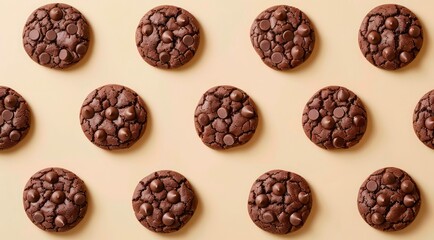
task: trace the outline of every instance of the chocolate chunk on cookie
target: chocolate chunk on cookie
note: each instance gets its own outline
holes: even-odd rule
[[[76,9],[66,4],[60,3],[52,3],[43,6],[35,10],[28,18],[23,31],[23,40],[24,48],[29,56],[36,62],[43,66],[62,69],[73,65],[81,60],[86,54],[89,47],[90,33],[90,28],[84,16]]]
[[[434,149],[434,90],[432,90],[425,94],[416,105],[413,116],[413,127],[416,134],[422,143],[423,142],[427,146]]]
[[[226,149],[245,144],[251,139],[255,132],[258,124],[258,116],[254,102],[245,92],[237,88],[230,86],[217,86],[208,90],[201,98],[195,111],[194,119],[196,130],[203,143],[214,149]]]
[[[311,22],[307,16],[301,11],[295,7],[283,5],[280,5],[271,7],[260,13],[251,26],[250,37],[254,48],[265,64],[274,69],[279,70],[285,70],[295,68],[307,60],[311,54],[313,50],[315,42],[315,33]]]
[[[140,21],[136,31],[136,45],[139,52],[143,59],[149,64],[155,67],[164,69],[173,68],[177,68],[185,64],[191,60],[198,49],[200,40],[199,24],[193,15],[187,11],[179,7],[174,6],[162,5],[154,8],[147,12]]]
[[[147,113],[144,102],[137,93],[125,86],[110,84],[101,87],[91,92],[84,101],[81,108],[80,117],[80,121],[83,132],[89,140],[100,148],[112,150],[131,147],[143,134],[145,130],[147,121]]]
[[[178,231],[190,220],[194,213],[197,205],[197,199],[190,183],[183,175],[174,171],[162,170],[153,173],[142,179],[137,186],[134,192],[132,200],[132,204],[135,215],[137,219],[143,226],[152,231],[162,233],[168,233]]]
[[[25,211],[30,220],[37,226],[43,230],[53,232],[62,232],[67,231],[75,227],[84,217],[86,213],[88,204],[87,199],[86,187],[83,181],[73,173],[65,169],[59,168],[46,168],[35,173],[29,180],[25,186],[23,194],[23,202]]]
[[[302,117],[302,123],[304,131],[308,138],[314,143],[320,147],[327,149],[346,148],[350,148],[359,142],[365,133],[367,126],[367,113],[360,99],[351,91],[346,88],[338,86],[328,86],[316,92],[312,98],[307,103],[304,109]]]
[[[30,128],[30,110],[25,100],[22,96],[12,89],[7,87],[0,86],[0,150],[7,149],[12,147],[19,143],[27,134]]]
[[[366,59],[375,66],[384,69],[391,70],[395,70],[405,66],[414,60],[423,45],[423,33],[421,24],[416,15],[406,8],[402,6],[394,4],[385,4],[377,7],[371,10],[364,19],[360,27],[358,36],[359,46]]]
[[[261,175],[254,183],[250,191],[248,202],[248,212],[253,222],[260,228],[268,232],[278,234],[286,234],[300,229],[305,223],[311,211],[312,203],[312,195],[308,184],[304,178],[294,173],[281,170],[272,170]]]
[[[400,169],[392,167],[388,167],[376,171],[367,178],[360,187],[358,197],[358,208],[360,213],[363,218],[370,226],[383,231],[394,231],[402,229],[411,224],[416,217],[419,211],[421,203],[421,199],[419,191],[416,184],[410,176],[404,171]]]

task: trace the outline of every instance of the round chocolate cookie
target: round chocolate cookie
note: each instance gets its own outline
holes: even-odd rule
[[[132,145],[141,137],[145,130],[147,121],[147,113],[143,100],[132,90],[124,86],[111,84],[101,87],[91,92],[84,101],[80,113],[80,121],[82,129],[88,139],[100,148],[112,150],[126,148]]]
[[[416,15],[406,8],[402,6],[394,4],[385,4],[377,7],[371,10],[364,19],[360,27],[358,36],[359,46],[365,58],[375,66],[384,69],[391,70],[395,70],[405,66],[414,60],[421,48],[423,43],[423,34],[422,27]]]
[[[23,202],[26,213],[30,220],[37,226],[43,230],[53,232],[62,232],[67,231],[75,227],[85,216],[88,205],[86,191],[86,187],[83,181],[73,173],[65,169],[59,168],[46,168],[36,173],[30,178],[25,187],[23,194]]]
[[[248,212],[253,222],[260,228],[268,232],[278,234],[286,234],[300,229],[305,223],[310,213],[312,205],[312,195],[308,184],[304,178],[296,174],[282,170],[272,170],[260,176],[253,185],[250,191],[248,202]]]
[[[434,149],[434,90],[432,90],[425,94],[420,100],[416,106],[414,111],[413,118],[413,127],[416,134],[422,143],[423,142],[427,147]]]
[[[27,134],[29,130],[30,126],[30,110],[24,98],[11,88],[0,86],[0,150],[6,149],[14,146],[22,140]]]
[[[358,197],[358,208],[360,213],[363,218],[370,226],[383,231],[394,231],[402,229],[408,226],[416,217],[419,211],[421,203],[420,194],[416,184],[406,172],[400,169],[392,167],[388,167],[376,171],[368,177],[360,187]]]
[[[367,113],[360,99],[351,91],[346,88],[338,86],[328,86],[316,92],[312,98],[307,103],[304,109],[302,119],[302,123],[304,131],[308,138],[314,143],[320,147],[327,149],[345,148],[349,148],[357,144],[363,136],[367,127]]]
[[[254,48],[265,64],[274,69],[279,70],[285,70],[295,68],[307,60],[311,54],[313,50],[315,42],[315,33],[310,20],[302,11],[294,7],[283,5],[280,5],[271,7],[259,14],[252,24],[250,32],[250,37]]]
[[[90,28],[84,16],[76,9],[66,4],[58,3],[51,3],[43,6],[35,10],[28,18],[23,31],[23,42],[25,50],[34,61],[46,67],[64,69],[80,61],[85,55],[89,47],[90,33]]]
[[[237,88],[230,86],[217,86],[208,90],[201,98],[196,108],[194,120],[197,133],[202,140],[204,144],[214,149],[226,149],[245,144],[251,139],[255,132],[258,124],[258,116],[254,102],[245,92]]]
[[[143,226],[152,231],[162,233],[168,233],[178,231],[190,220],[193,215],[197,205],[197,199],[190,183],[184,176],[174,171],[165,170],[161,170],[148,175],[139,182],[134,192],[132,200],[132,204],[135,215],[138,220]]]
[[[140,54],[145,61],[152,66],[165,69],[170,68],[176,68],[185,64],[191,60],[195,54],[198,48],[200,40],[199,27],[198,23],[194,16],[184,9],[174,6],[163,5],[154,8],[147,12],[140,21],[136,31],[136,45]]]

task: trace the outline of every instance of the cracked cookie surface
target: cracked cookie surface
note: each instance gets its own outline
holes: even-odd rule
[[[226,149],[245,144],[251,139],[255,132],[258,124],[258,114],[253,100],[243,91],[235,87],[225,85],[213,87],[203,94],[196,108],[194,119],[196,130],[203,143],[214,149]]]
[[[101,148],[111,150],[127,148],[133,145],[143,134],[145,130],[147,121],[147,112],[143,100],[133,90],[121,85],[110,84],[101,87],[91,92],[83,102],[80,113],[80,121],[83,132],[90,141]]]
[[[434,149],[434,90],[432,90],[425,94],[416,105],[413,116],[413,126],[414,130],[420,141],[430,148]]]
[[[0,86],[0,150],[7,149],[12,147],[19,143],[27,134],[30,128],[30,110],[25,100],[22,96],[12,89],[7,87]]]
[[[304,131],[308,138],[319,147],[327,149],[346,148],[350,148],[359,142],[365,133],[367,126],[367,113],[360,99],[351,91],[346,88],[338,86],[328,86],[318,91],[307,103],[304,109],[302,117],[302,123]]]
[[[286,234],[300,229],[305,223],[310,213],[312,205],[312,195],[308,184],[304,178],[294,173],[281,170],[272,170],[260,176],[252,186],[248,200],[248,212],[253,222],[260,228],[268,232],[278,234]]]
[[[173,68],[177,68],[185,64],[191,60],[198,49],[200,40],[200,35],[198,22],[193,15],[184,9],[175,6],[163,5],[154,8],[147,12],[140,21],[136,31],[136,45],[139,52],[143,59],[149,64],[155,67],[164,69]]]
[[[250,34],[251,42],[254,48],[265,64],[270,67],[277,70],[285,70],[295,68],[307,60],[311,54],[313,50],[315,42],[315,33],[310,20],[304,13],[295,7],[283,5],[280,5],[271,7],[260,13],[251,26]]]
[[[166,170],[162,170],[153,173],[147,176],[140,181],[135,190],[132,199],[132,204],[135,215],[138,221],[145,227],[150,230],[155,232],[168,233],[180,230],[191,218],[195,211],[197,204],[197,199],[189,182],[183,175],[174,171]]]
[[[363,218],[370,226],[383,231],[394,231],[402,229],[408,226],[416,217],[419,211],[421,203],[420,193],[416,184],[410,176],[404,171],[400,169],[392,167],[388,167],[376,171],[367,178],[360,187],[358,197],[358,208],[360,213]]]
[[[67,231],[75,227],[84,217],[86,213],[88,204],[87,199],[85,183],[77,176],[73,173],[65,169],[59,168],[46,168],[34,174],[29,180],[25,186],[23,194],[23,204],[27,215],[32,222],[42,230],[53,232],[62,232]]]
[[[367,60],[375,66],[387,70],[395,70],[405,66],[414,60],[421,49],[423,44],[423,32],[421,24],[416,15],[405,7],[394,4],[385,4],[377,7],[371,10],[364,19],[360,27],[358,38],[360,49]]]
[[[33,60],[41,65],[52,68],[64,69],[77,63],[85,56],[89,47],[90,35],[90,28],[84,16],[75,8],[66,4],[58,3],[54,3],[45,5],[35,10],[28,18],[23,31],[23,44],[26,52]]]

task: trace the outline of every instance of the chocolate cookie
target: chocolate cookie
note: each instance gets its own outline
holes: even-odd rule
[[[83,181],[73,173],[65,169],[59,168],[46,168],[36,173],[30,178],[25,187],[23,194],[23,202],[26,213],[30,220],[37,226],[43,230],[53,232],[62,232],[67,231],[75,227],[85,216],[88,204],[87,199],[86,187]]]
[[[337,86],[328,86],[318,91],[307,103],[304,109],[302,119],[302,123],[304,131],[308,138],[314,143],[320,147],[327,149],[344,148],[350,148],[359,142],[365,133],[367,126],[367,113],[360,99],[351,91],[343,87]]]
[[[310,213],[312,205],[312,198],[310,189],[308,184],[304,178],[296,174],[282,170],[272,170],[260,176],[253,185],[250,191],[248,202],[248,212],[253,222],[260,228],[268,232],[278,234],[286,234],[300,229],[305,223]]]
[[[385,4],[377,7],[371,10],[364,19],[360,27],[358,38],[360,48],[365,58],[375,66],[384,69],[391,70],[395,70],[405,66],[414,60],[421,48],[423,43],[423,34],[422,27],[416,15],[406,8],[396,4]]]
[[[360,188],[358,196],[358,208],[361,215],[369,225],[377,229],[385,231],[394,231],[402,229],[408,226],[416,217],[419,211],[421,203],[420,194],[416,184],[406,172],[400,169],[392,167],[388,167],[376,171],[366,179]]]
[[[30,110],[25,100],[22,96],[12,89],[7,87],[0,86],[0,150],[6,149],[14,146],[22,140],[27,134],[29,130],[30,126]]]
[[[191,60],[195,54],[198,48],[200,40],[199,26],[197,21],[194,16],[184,9],[174,6],[163,5],[155,8],[146,13],[140,21],[136,31],[136,45],[140,54],[145,61],[152,66],[165,69],[170,68],[176,68],[185,64]]]
[[[307,60],[311,54],[313,50],[315,42],[315,33],[310,20],[302,11],[294,7],[283,5],[280,5],[271,7],[259,14],[253,23],[250,32],[250,37],[254,48],[265,64],[274,69],[279,70],[285,70],[295,68]]]
[[[80,61],[85,55],[89,47],[90,33],[90,28],[84,16],[76,9],[66,4],[58,3],[51,3],[43,6],[35,10],[29,17],[25,25],[23,32],[23,42],[25,50],[30,57],[36,62],[46,67],[64,69]]]
[[[136,217],[141,224],[148,229],[155,232],[168,233],[180,230],[190,219],[193,215],[197,205],[197,199],[189,182],[184,176],[174,171],[162,170],[153,173],[147,176],[140,181],[135,190],[133,195],[132,202],[133,209]]]
[[[143,101],[138,94],[125,86],[110,84],[101,87],[91,92],[84,101],[80,113],[80,121],[82,129],[88,139],[100,148],[112,150],[126,148],[132,145],[141,137],[145,130],[147,121],[147,112]]]
[[[416,106],[413,116],[413,127],[416,134],[422,143],[423,142],[427,147],[434,149],[434,90],[432,90],[425,94],[420,100]]]
[[[194,119],[196,130],[199,136],[206,145],[214,149],[226,149],[245,144],[251,139],[256,130],[258,123],[258,116],[254,102],[245,92],[237,88],[230,86],[217,86],[208,90],[201,98],[195,111],[195,115]]]

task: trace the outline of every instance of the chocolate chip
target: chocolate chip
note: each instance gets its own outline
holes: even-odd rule
[[[151,204],[147,203],[143,203],[140,207],[139,213],[145,216],[149,216],[152,215],[153,211],[153,206]]]
[[[262,194],[258,195],[255,199],[255,201],[256,205],[260,207],[260,208],[264,208],[268,206],[270,202],[269,203],[269,199],[266,194]]]
[[[58,21],[62,19],[63,17],[63,13],[61,8],[63,7],[62,5],[60,9],[59,7],[52,7],[50,11],[49,10],[49,15],[52,20]],[[51,5],[50,6],[51,8]]]

